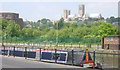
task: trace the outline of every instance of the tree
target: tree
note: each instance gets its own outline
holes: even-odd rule
[[[42,18],[44,19],[41,19],[41,23],[46,24],[47,23],[47,19],[46,18]]]
[[[2,24],[2,29],[5,29],[9,23],[8,24],[8,20],[4,19],[3,19],[1,20],[0,20]]]
[[[7,23],[9,24],[6,28],[7,36],[14,37],[14,36],[19,37],[21,32],[20,31],[20,26],[19,25],[14,23],[10,21]]]
[[[112,23],[112,20],[109,18],[106,19],[107,23]]]
[[[67,20],[71,21],[73,19],[70,18]]]
[[[39,23],[42,21],[40,20],[36,21]]]
[[[104,20],[104,17],[99,18],[102,20]]]
[[[71,23],[71,27],[76,28],[77,28],[78,24],[77,23],[73,23],[72,25]]]
[[[54,28],[57,29],[61,29],[64,25],[64,19],[62,18],[57,22],[55,23]]]
[[[99,27],[98,33],[100,36],[105,35],[114,35],[115,33],[115,28],[109,23],[102,23]]]
[[[76,18],[73,20],[77,21],[80,19]]]

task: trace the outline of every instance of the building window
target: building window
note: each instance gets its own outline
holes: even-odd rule
[[[2,14],[0,14],[0,17],[2,17]]]
[[[1,15],[4,17],[4,14]]]
[[[2,18],[2,14],[0,14],[0,18]]]
[[[114,41],[113,37],[110,37],[110,41]]]
[[[19,17],[16,15],[14,15],[14,19],[17,19]]]
[[[8,19],[12,19],[11,15],[7,15],[6,19],[7,18]]]
[[[119,37],[114,37],[114,41],[117,41],[117,38]]]
[[[106,41],[110,40],[108,39],[110,38],[106,37]]]

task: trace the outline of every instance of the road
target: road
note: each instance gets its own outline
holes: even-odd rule
[[[2,68],[81,68],[83,67],[74,66],[59,64],[51,63],[41,62],[37,61],[29,60],[19,57],[14,57],[16,58],[12,57],[2,56]],[[1,62],[0,61],[0,63],[1,63]]]

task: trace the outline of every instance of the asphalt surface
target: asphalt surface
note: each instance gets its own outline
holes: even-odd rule
[[[74,66],[59,64],[51,63],[41,62],[37,61],[29,60],[19,57],[15,57],[15,58],[11,56],[12,57],[2,56],[0,55],[2,57],[2,68],[81,68],[83,67]],[[0,62],[1,63],[1,60]],[[0,65],[1,65],[1,64],[0,64]]]

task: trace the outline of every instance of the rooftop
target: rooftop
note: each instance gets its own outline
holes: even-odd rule
[[[13,14],[18,15],[18,13],[14,13],[8,12],[0,12],[0,14]]]

